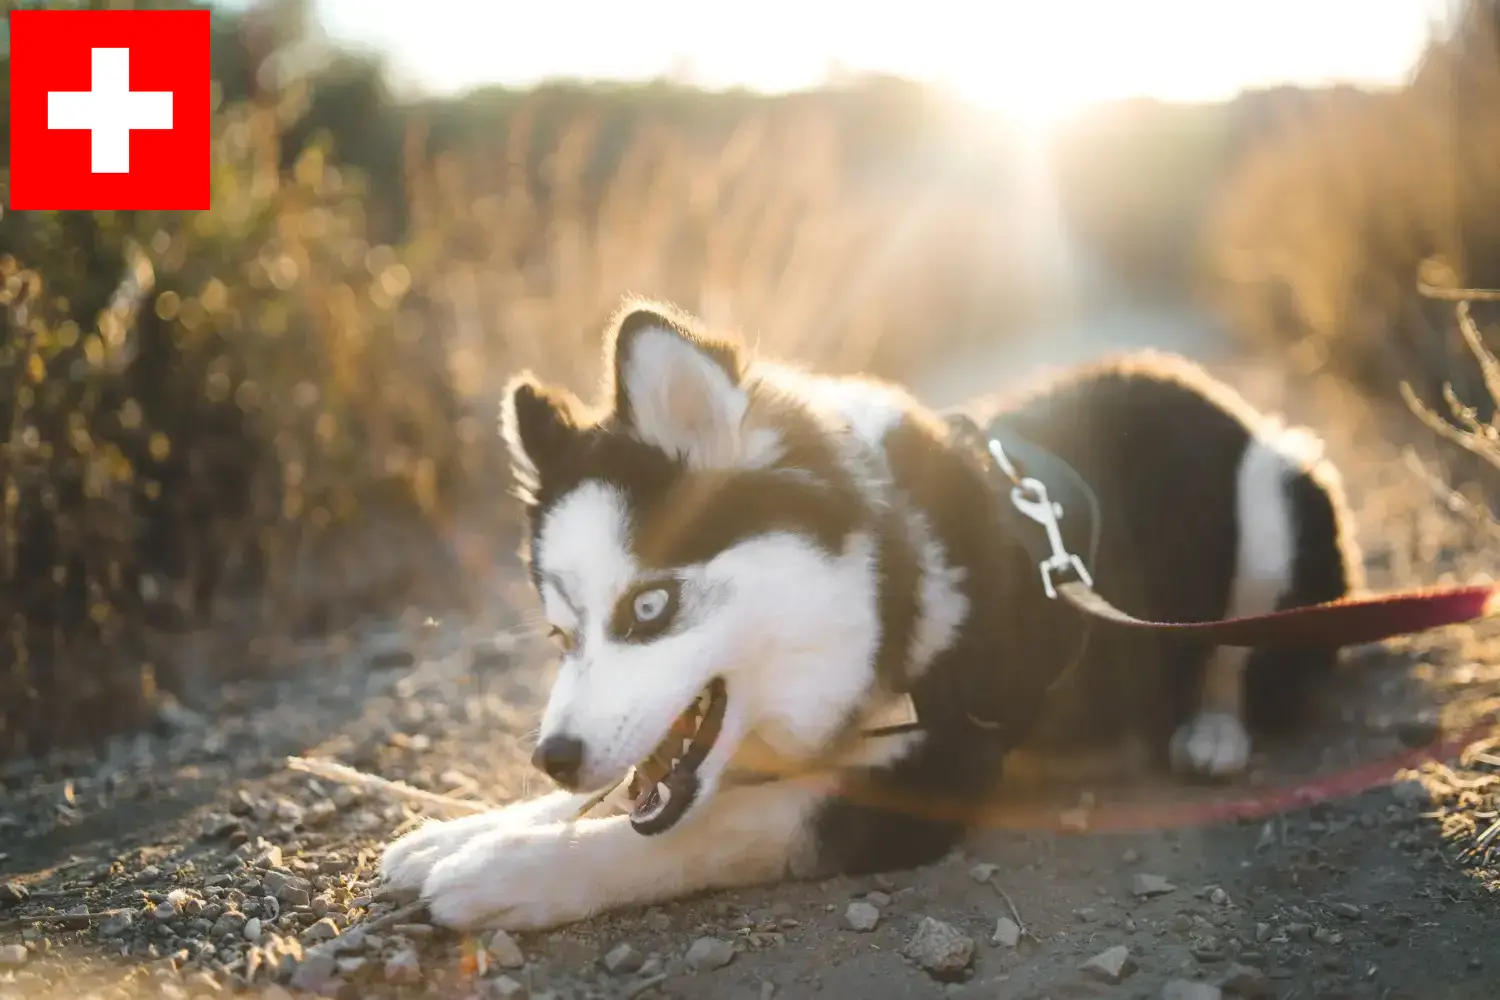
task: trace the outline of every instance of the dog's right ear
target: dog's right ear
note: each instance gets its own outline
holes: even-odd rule
[[[576,443],[579,433],[579,403],[568,391],[544,386],[529,371],[512,378],[505,388],[501,407],[500,430],[509,452],[514,476],[529,503],[539,484]]]

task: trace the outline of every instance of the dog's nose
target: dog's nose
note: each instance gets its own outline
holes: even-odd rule
[[[576,783],[583,763],[584,745],[578,738],[563,734],[555,734],[542,739],[537,745],[531,758],[532,764],[566,788],[572,788]]]

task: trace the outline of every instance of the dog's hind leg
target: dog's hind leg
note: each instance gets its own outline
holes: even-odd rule
[[[1276,427],[1249,439],[1238,468],[1236,487],[1236,555],[1226,617],[1254,616],[1274,611],[1293,583],[1301,527],[1290,484],[1318,455],[1322,444],[1307,431]],[[1245,677],[1251,649],[1219,646],[1210,653],[1202,673],[1195,714],[1176,731],[1169,752],[1175,769],[1203,777],[1222,778],[1241,773],[1248,765],[1252,746],[1245,719]]]
[[[702,891],[774,881],[794,870],[806,842],[807,818],[824,793],[803,783],[784,782],[720,791],[695,815],[655,837],[637,833],[625,816],[496,829],[480,833],[434,865],[421,890],[436,923],[456,928],[499,927],[514,931],[543,929],[581,920],[606,911],[664,901]]]

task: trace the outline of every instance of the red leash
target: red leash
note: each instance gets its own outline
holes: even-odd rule
[[[1166,622],[1140,619],[1117,608],[1095,590],[1085,561],[1070,548],[1061,526],[1063,510],[1056,497],[1067,496],[1072,518],[1082,520],[1074,536],[1092,556],[1098,541],[1099,512],[1096,498],[1077,472],[1059,458],[1013,434],[987,434],[966,417],[950,416],[950,426],[981,458],[988,474],[1008,485],[1009,508],[1019,515],[1020,542],[1037,560],[1043,588],[1049,599],[1060,597],[1092,619],[1132,629],[1166,633],[1221,646],[1259,647],[1307,645],[1350,646],[1482,619],[1500,612],[1500,586],[1480,585],[1415,589],[1391,593],[1358,596],[1252,616],[1193,622]],[[1046,471],[1050,484],[1028,472]]]
[[[1120,626],[1174,634],[1223,646],[1355,645],[1482,619],[1500,611],[1500,588],[1487,585],[1428,588],[1354,597],[1259,615],[1200,622],[1162,622],[1142,620],[1120,611],[1079,580],[1056,585],[1057,592],[1085,614]]]

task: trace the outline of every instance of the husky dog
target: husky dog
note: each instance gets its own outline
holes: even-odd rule
[[[948,424],[896,387],[864,378],[828,379],[767,363],[668,307],[636,302],[621,310],[605,339],[605,390],[595,406],[523,373],[507,389],[501,422],[529,520],[528,565],[561,657],[532,760],[561,790],[483,814],[425,825],[389,846],[381,863],[388,885],[418,890],[442,925],[538,929],[712,888],[918,866],[941,857],[962,838],[1011,750],[1029,744],[1076,750],[1143,733],[1161,766],[1219,778],[1245,769],[1251,751],[1247,730],[1288,722],[1309,699],[1309,682],[1335,663],[1337,649],[1253,651],[1168,642],[1136,631],[1098,625],[1078,658],[1079,612],[1044,594],[1036,565],[996,513],[1001,496],[978,463],[956,446]],[[1075,468],[1097,495],[1103,526],[1092,574],[1097,592],[1129,613],[1154,619],[1205,620],[1333,600],[1361,582],[1339,481],[1312,433],[1271,422],[1188,361],[1146,352],[1071,371],[989,406],[992,416]],[[866,739],[866,728],[903,704],[914,707],[919,728]],[[612,786],[596,815],[577,815]]]

